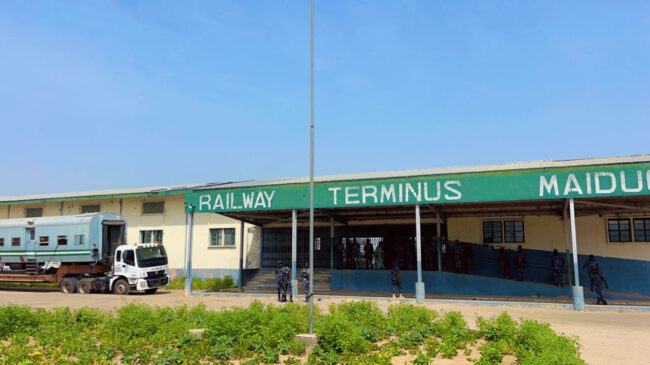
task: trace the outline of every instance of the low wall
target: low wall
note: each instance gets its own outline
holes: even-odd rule
[[[522,282],[483,276],[432,271],[423,271],[423,278],[426,293],[433,294],[490,296],[538,297],[555,297],[564,296],[571,297],[571,287],[557,287],[552,285],[530,282]],[[331,289],[364,292],[384,292],[388,293],[392,291],[390,270],[333,270],[331,278]],[[417,271],[400,271],[404,293],[415,293],[415,284],[417,277]],[[608,294],[607,297],[622,299],[640,299],[635,297],[622,294]],[[595,294],[586,289],[584,295],[588,298],[596,298]]]

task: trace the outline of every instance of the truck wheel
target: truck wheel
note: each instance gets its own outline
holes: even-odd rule
[[[79,281],[78,286],[78,293],[83,294],[90,294],[92,290],[92,280],[89,278],[84,278]]]
[[[78,280],[75,278],[65,278],[61,281],[60,286],[60,292],[68,294],[77,292],[77,288]]]
[[[130,290],[130,287],[127,281],[123,279],[118,279],[114,286],[114,290],[115,294],[122,295],[128,295]]]
[[[152,289],[146,289],[145,292],[147,294],[153,294],[157,292],[158,288],[154,288]]]

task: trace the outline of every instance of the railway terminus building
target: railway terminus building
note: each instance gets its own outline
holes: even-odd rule
[[[559,161],[548,161],[317,177],[315,181],[315,268],[328,284],[324,289],[333,291],[390,292],[390,266],[396,261],[401,268],[404,291],[414,293],[420,301],[428,294],[487,296],[573,296],[577,308],[594,298],[584,264],[589,255],[594,255],[609,283],[608,297],[649,300],[650,293],[650,155]],[[298,268],[307,260],[309,189],[308,178],[282,179],[0,198],[0,219],[106,212],[118,213],[127,220],[127,243],[158,243],[166,246],[173,275],[185,275],[189,267],[194,276],[231,276],[243,285],[285,260]],[[563,260],[561,286],[554,286],[550,257],[554,248],[561,253]],[[526,255],[523,278],[518,282],[513,255],[520,244]],[[0,237],[0,252],[11,252],[16,237]]]

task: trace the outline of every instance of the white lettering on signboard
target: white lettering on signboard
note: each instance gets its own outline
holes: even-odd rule
[[[380,203],[389,202],[393,202],[393,204],[396,200],[395,192],[395,188],[394,184],[392,184],[388,185],[388,189],[386,185],[382,184],[381,187],[380,199]]]
[[[336,205],[337,205],[337,195],[338,191],[342,189],[341,187],[331,187],[327,190],[333,192],[333,204]]]
[[[366,185],[362,186],[362,204],[366,204],[369,199],[366,198],[371,198],[374,200],[374,204],[376,204],[378,199],[377,198],[377,187],[373,185]]]
[[[453,185],[457,185],[460,189],[461,183],[459,180],[453,180],[449,181],[446,181],[444,184],[445,189],[452,193],[456,193],[453,195],[445,194],[445,199],[448,200],[460,200],[462,197],[462,193],[458,190],[455,189],[450,186]]]
[[[643,182],[642,171],[638,170],[637,173],[637,186],[634,188],[630,188],[626,186],[626,178],[624,170],[620,172],[621,186],[622,191],[625,192],[635,193],[641,191],[643,187]]]
[[[199,211],[202,211],[204,205],[207,205],[207,210],[210,210],[211,206],[210,204],[211,198],[212,197],[208,194],[204,194],[199,197]]]
[[[608,194],[614,192],[616,188],[616,179],[614,174],[610,172],[596,172],[594,177],[595,183],[595,190],[596,194]],[[611,187],[608,189],[602,189],[601,186],[600,181],[600,177],[609,177],[609,178],[611,182]]]
[[[271,208],[272,206],[272,202],[275,192],[275,190],[272,190],[270,194],[265,191],[263,191],[263,193],[267,200],[267,208]]]
[[[216,210],[219,209],[223,210],[224,209],[223,200],[220,194],[217,194],[215,198],[214,203],[212,210]]]
[[[569,174],[568,177],[565,187],[564,194],[565,196],[572,192],[575,192],[582,196],[583,192],[580,186],[574,174]]]
[[[429,183],[424,182],[424,199],[427,201],[436,201],[440,199],[441,195],[441,182],[437,180],[436,185],[436,189],[437,195],[434,197],[430,197],[428,193],[428,189]]]
[[[415,191],[413,187],[410,183],[405,183],[406,188],[406,192],[405,201],[408,202],[409,200],[409,192],[411,193],[417,202],[421,201],[421,184],[419,181],[417,184],[417,194]]]
[[[591,177],[591,173],[586,173],[586,185],[587,194],[591,194],[592,192]]]
[[[359,186],[347,186],[349,187],[345,187],[345,203],[346,205],[351,204],[358,204],[361,202],[357,199],[353,200],[350,198],[357,198],[359,197],[359,193],[354,193],[350,191],[353,190],[359,190]]]
[[[253,202],[255,193],[253,192],[248,193],[250,194],[244,193],[242,193],[242,197],[243,203],[244,208],[248,208],[249,209],[253,207]]]
[[[552,189],[553,189],[555,196],[559,195],[559,190],[558,186],[557,177],[556,175],[552,175],[550,181],[550,183],[546,178],[544,175],[540,176],[540,186],[539,193],[540,197],[544,196],[545,191],[547,192],[546,193],[550,194]]]

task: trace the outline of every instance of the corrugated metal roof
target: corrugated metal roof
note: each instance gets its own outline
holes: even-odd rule
[[[314,182],[322,182],[356,180],[376,179],[432,175],[487,172],[517,170],[548,168],[588,166],[650,162],[650,154],[640,155],[615,157],[583,159],[548,161],[519,162],[499,164],[440,168],[368,173],[363,173],[314,177]],[[249,187],[258,186],[309,183],[309,177],[301,177],[299,178],[291,178],[260,180],[254,180],[228,183],[208,184],[196,190],[231,188]]]
[[[410,170],[334,175],[315,177],[314,182],[375,179],[416,176],[450,174],[518,170],[545,168],[572,167],[632,163],[650,163],[650,154],[643,155],[597,158],[550,161],[519,162],[499,164]],[[309,177],[299,177],[295,178],[286,178],[217,183],[196,184],[107,190],[53,194],[30,195],[26,196],[0,197],[0,203],[5,203],[54,200],[62,200],[78,198],[85,198],[90,199],[94,197],[103,198],[110,196],[119,197],[133,195],[148,195],[182,193],[191,190],[220,189],[260,186],[309,183]]]
[[[114,196],[117,197],[133,195],[153,195],[166,193],[181,192],[194,189],[200,187],[205,186],[205,184],[192,184],[188,185],[162,186],[154,187],[132,188],[103,190],[80,192],[46,194],[0,197],[0,203],[19,202],[41,200],[61,200],[77,198],[108,197]]]

